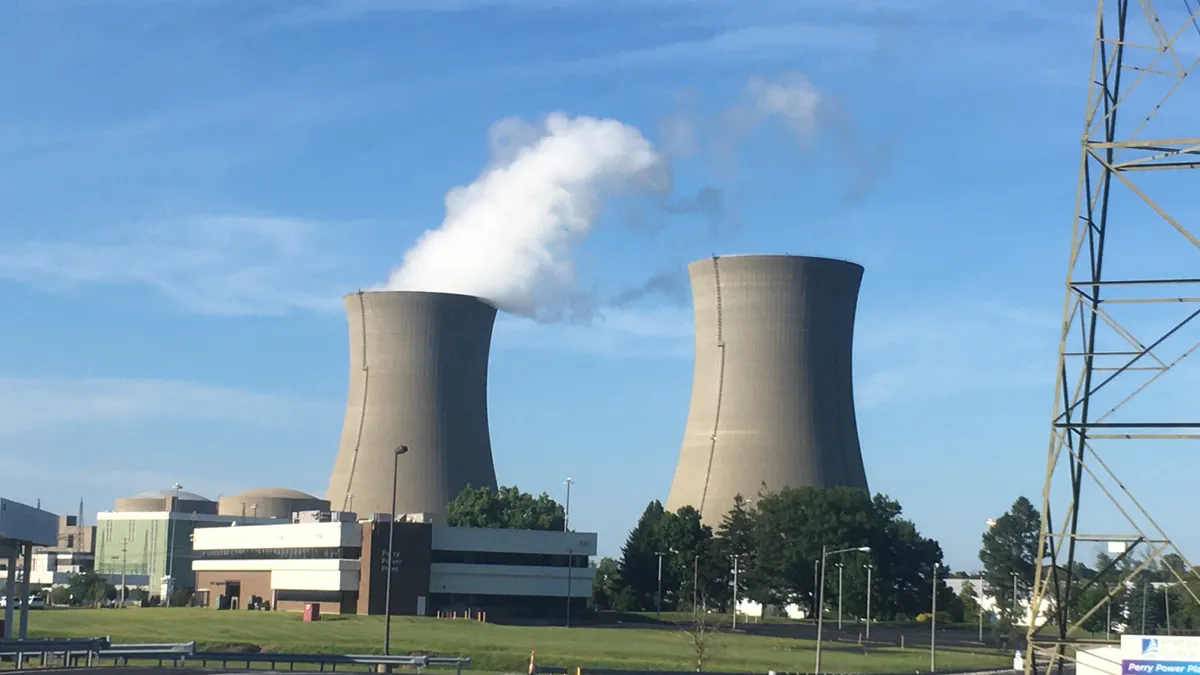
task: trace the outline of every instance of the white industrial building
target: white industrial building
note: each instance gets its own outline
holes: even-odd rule
[[[443,613],[555,615],[571,608],[582,612],[591,596],[594,570],[588,565],[597,548],[597,534],[589,533],[452,527],[409,519],[392,523],[384,517],[361,521],[349,513],[297,514],[297,523],[217,527],[194,530],[194,569],[199,604],[220,609],[265,608],[296,611],[314,603],[322,613],[381,614],[387,608],[394,614],[427,615]],[[391,603],[386,601],[388,547],[393,550]]]

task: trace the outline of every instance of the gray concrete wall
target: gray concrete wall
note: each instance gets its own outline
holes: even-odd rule
[[[396,513],[443,513],[446,506],[467,484],[497,488],[488,427],[487,396],[488,359],[496,309],[478,298],[454,294],[388,291],[346,295],[350,342],[349,385],[343,432],[325,497],[335,509],[367,514],[391,512],[394,448],[407,444],[409,452],[399,458]]]
[[[768,492],[791,486],[867,486],[857,432],[852,384],[852,347],[857,298],[864,268],[856,264],[823,258],[792,256],[730,256],[694,261],[688,267],[693,295],[696,348],[691,404],[678,463],[666,506],[672,511],[689,504],[700,510],[705,522],[716,527],[732,506],[736,494],[753,499],[765,484]]]

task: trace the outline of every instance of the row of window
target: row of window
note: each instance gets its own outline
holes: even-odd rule
[[[432,563],[439,563],[525,566],[586,568],[588,564],[588,555],[539,554],[508,552],[485,552],[436,550],[431,553]]]
[[[204,550],[195,552],[194,559],[199,560],[317,560],[340,559],[359,559],[363,553],[361,547],[309,547],[307,548],[269,548]]]

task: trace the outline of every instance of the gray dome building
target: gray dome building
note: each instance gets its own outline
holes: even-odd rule
[[[212,515],[217,514],[217,503],[200,495],[182,490],[165,489],[146,492],[130,497],[115,499],[114,511],[120,513],[155,512],[191,513],[197,514]]]
[[[263,488],[249,490],[236,495],[218,498],[218,515],[228,516],[290,519],[293,513],[303,511],[328,511],[330,506],[329,502],[306,493],[292,489],[280,488]]]

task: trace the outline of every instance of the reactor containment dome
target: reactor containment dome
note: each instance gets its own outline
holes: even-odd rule
[[[765,489],[770,492],[792,486],[868,487],[857,432],[852,383],[852,350],[856,305],[863,272],[861,265],[827,258],[777,255],[718,256],[688,264],[695,320],[695,357],[692,396],[679,459],[666,505],[672,512],[688,504],[700,511],[704,523],[717,527],[740,495],[750,500]]]
[[[349,385],[343,430],[325,498],[334,509],[362,513],[413,513],[444,514],[446,506],[466,486],[497,488],[491,451],[487,407],[487,375],[491,340],[497,309],[478,297],[445,293],[393,291],[372,291],[346,295],[350,342]],[[408,447],[407,453],[396,455],[400,446]],[[392,510],[393,490],[396,508]]]

